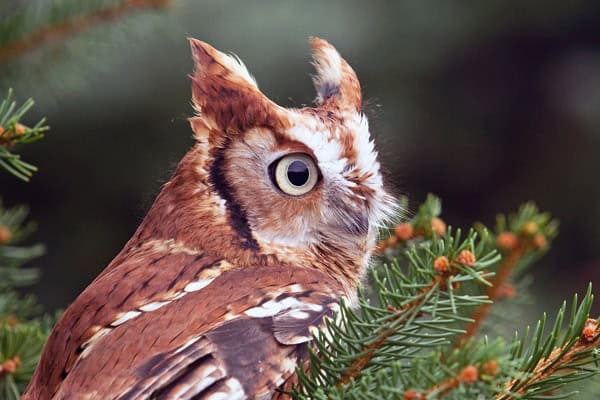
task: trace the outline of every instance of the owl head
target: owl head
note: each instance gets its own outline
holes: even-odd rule
[[[189,222],[195,216],[186,215],[188,222],[181,222],[179,230],[198,229],[213,233],[203,239],[205,248],[208,242],[217,244],[224,252],[235,251],[265,255],[280,262],[322,269],[339,278],[356,283],[364,271],[376,240],[377,228],[390,213],[394,204],[393,198],[385,192],[373,142],[370,138],[368,120],[362,112],[362,94],[356,74],[333,46],[321,39],[313,38],[311,42],[316,73],[314,80],[317,93],[316,107],[290,109],[279,106],[265,96],[240,60],[233,56],[225,54],[198,40],[190,39],[195,68],[192,78],[192,100],[196,115],[190,121],[197,144],[182,162],[173,180],[184,174],[188,183],[192,180],[194,189],[185,191],[186,200],[195,204],[196,216],[202,215],[202,226]],[[170,209],[179,208],[184,200],[171,202]],[[226,227],[219,231],[214,226]]]

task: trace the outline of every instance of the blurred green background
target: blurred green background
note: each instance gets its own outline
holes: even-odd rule
[[[134,231],[159,190],[192,142],[186,118],[191,116],[189,77],[192,67],[186,36],[194,36],[240,56],[267,95],[284,106],[309,105],[314,97],[310,76],[308,36],[320,36],[332,42],[357,71],[367,100],[366,108],[390,186],[398,193],[407,194],[415,206],[431,191],[444,199],[444,218],[449,224],[464,226],[478,219],[491,224],[497,212],[514,210],[521,202],[532,199],[561,220],[561,233],[549,254],[533,269],[535,291],[542,301],[537,306],[550,311],[575,291],[583,292],[588,280],[600,284],[600,51],[600,1],[553,2],[496,0],[483,2],[447,1],[179,1],[162,10],[134,13],[110,23],[102,24],[64,41],[57,41],[0,65],[0,91],[12,86],[21,101],[30,96],[37,102],[29,122],[46,115],[52,128],[46,139],[23,149],[23,157],[41,168],[29,185],[0,174],[0,192],[7,204],[28,203],[39,226],[36,239],[47,244],[48,254],[36,263],[43,271],[43,279],[33,289],[48,310],[66,306],[114,257]],[[24,2],[4,0],[0,2],[0,16]]]

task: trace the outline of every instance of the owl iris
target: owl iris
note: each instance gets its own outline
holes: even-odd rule
[[[275,162],[274,184],[284,193],[293,196],[298,196],[306,194],[314,188],[318,180],[319,175],[318,170],[312,158],[305,154],[298,153],[285,156]]]

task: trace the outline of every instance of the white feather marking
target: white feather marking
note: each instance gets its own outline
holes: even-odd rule
[[[122,314],[114,321],[110,324],[110,326],[115,327],[120,325],[126,322],[127,321],[137,317],[143,313],[139,311],[129,311],[127,312]]]
[[[209,400],[225,400],[229,399],[229,394],[221,392],[217,392],[217,393],[212,394],[205,399]]]
[[[282,363],[282,367],[283,371],[288,372],[294,372],[297,365],[297,361],[296,358],[287,357],[283,359]]]
[[[231,398],[243,398],[245,397],[245,393],[240,381],[234,378],[229,378],[226,382],[227,387],[231,390],[230,394]]]
[[[295,319],[306,319],[310,317],[310,314],[304,311],[298,310],[293,310],[286,314],[287,315]]]
[[[169,393],[170,398],[179,399],[187,399],[201,392],[222,377],[226,372],[220,367],[218,368],[212,364],[198,367],[193,373],[193,379],[187,379],[188,384],[182,384],[175,393]],[[218,372],[215,374],[212,372]]]
[[[236,75],[244,80],[253,87],[258,88],[257,83],[255,79],[250,73],[245,65],[238,56],[232,53],[228,55],[223,53],[219,52],[221,56],[219,60],[222,64]]]
[[[279,301],[271,300],[264,303],[259,306],[248,309],[243,313],[254,318],[261,318],[273,316],[283,311],[292,310],[288,315],[293,318],[301,319],[305,319],[309,317],[307,310],[319,312],[324,308],[321,305],[317,304],[303,302],[293,297],[287,297]]]
[[[303,292],[304,290],[303,286],[300,284],[293,284],[288,287],[288,291],[291,293]]]
[[[186,285],[184,289],[185,292],[192,292],[200,290],[210,284],[214,279],[215,278],[211,279],[204,279],[192,282]]]
[[[176,350],[175,350],[174,354],[177,354],[184,350],[195,343],[196,342],[201,338],[201,336],[197,336],[190,339]]]
[[[177,300],[185,296],[187,293],[183,291],[176,293],[172,298],[171,300]]]
[[[149,312],[157,310],[166,305],[170,303],[170,301],[156,301],[144,305],[144,306],[139,307],[138,309],[143,312]]]
[[[303,303],[308,309],[312,311],[319,312],[323,310],[323,306],[318,304],[308,303]]]
[[[227,386],[228,392],[217,392],[207,397],[206,400],[241,400],[247,398],[246,394],[239,380],[234,378],[230,378],[225,381],[225,385]]]
[[[244,313],[249,316],[255,318],[259,318],[272,316],[278,313],[282,310],[283,306],[282,302],[278,302],[271,300],[266,302],[259,306],[246,310]]]
[[[223,321],[229,321],[235,319],[239,317],[239,315],[232,312],[228,312],[223,318]]]
[[[91,351],[95,344],[103,337],[109,333],[113,329],[107,328],[103,328],[99,330],[92,336],[92,337],[82,344],[82,346],[84,349],[82,353],[80,355],[80,359],[82,359],[86,357]]]
[[[320,47],[315,53],[313,65],[314,64],[317,74],[312,78],[317,91],[319,101],[323,101],[326,94],[325,92],[328,86],[340,86],[342,78],[341,58],[339,54],[335,49],[327,47]]]
[[[286,132],[291,138],[304,144],[310,148],[315,154],[321,170],[330,170],[339,174],[345,165],[341,156],[343,148],[340,142],[336,140],[332,140],[332,133],[323,127],[320,129],[311,129],[311,127],[306,125],[305,116],[299,115],[294,125],[289,129]]]

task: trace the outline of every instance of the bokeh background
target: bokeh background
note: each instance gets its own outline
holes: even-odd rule
[[[30,96],[37,101],[30,123],[45,115],[52,129],[45,140],[23,149],[23,157],[41,168],[29,185],[4,174],[0,175],[0,191],[7,205],[28,203],[39,226],[35,239],[48,245],[47,255],[35,263],[43,272],[43,279],[33,289],[48,310],[66,306],[114,257],[136,228],[160,188],[192,142],[186,118],[191,115],[189,72],[193,69],[186,37],[193,36],[241,56],[266,95],[285,106],[309,105],[314,96],[310,75],[308,36],[320,36],[332,42],[357,70],[368,103],[366,108],[390,185],[399,193],[408,194],[414,207],[431,191],[442,197],[446,222],[463,227],[478,219],[491,224],[496,213],[514,210],[522,201],[533,200],[561,220],[561,233],[548,255],[532,270],[535,280],[533,290],[541,301],[532,308],[556,309],[561,300],[576,291],[582,292],[590,279],[600,285],[600,1],[575,1],[563,2],[491,0],[483,2],[443,1],[212,1],[173,0],[167,8],[131,13],[68,38],[53,41],[16,59],[0,63],[0,91],[12,86],[21,101]],[[25,2],[5,0],[0,1],[0,15]]]

